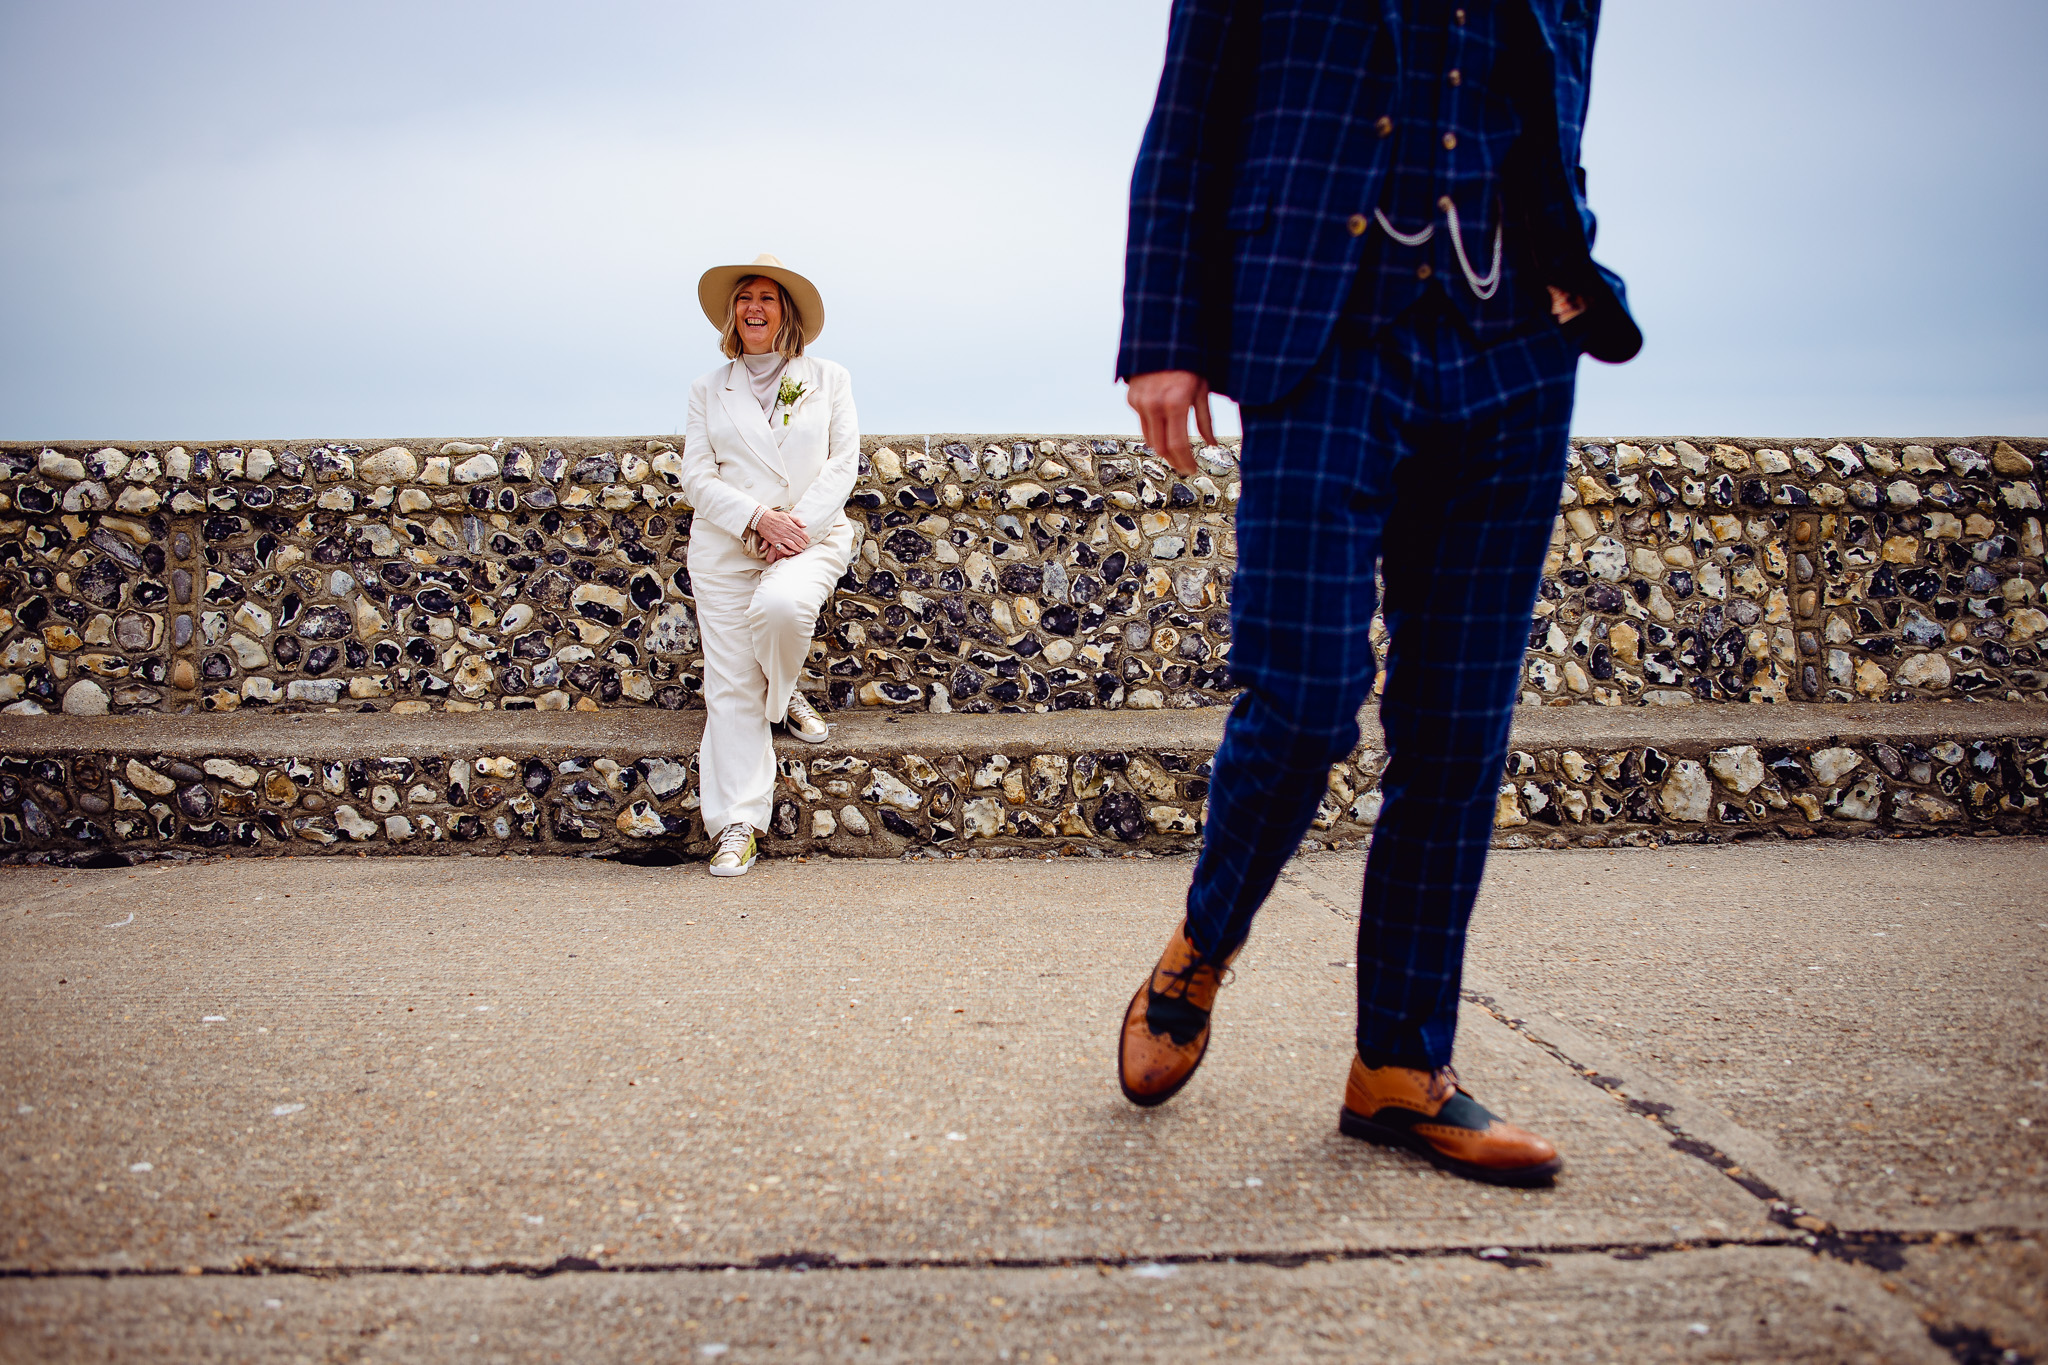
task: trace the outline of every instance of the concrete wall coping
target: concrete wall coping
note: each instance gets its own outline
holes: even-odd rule
[[[632,750],[633,754],[695,752],[702,735],[704,713],[621,710],[591,712],[373,713],[0,717],[0,756],[144,749],[173,758],[237,754],[264,758],[349,756],[456,757],[505,750],[553,756]],[[1907,743],[2048,736],[2048,711],[2027,703],[1929,703],[1897,704],[1667,708],[1522,708],[1517,712],[1512,743],[1518,749],[1847,744],[1870,742]],[[955,750],[980,754],[1070,753],[1085,750],[1209,750],[1220,741],[1227,712],[1221,707],[1168,712],[1075,712],[1004,715],[999,726],[977,716],[866,711],[837,715],[833,739],[817,747],[779,737],[777,751],[790,758]],[[1369,706],[1359,716],[1367,748],[1380,742],[1377,709]]]

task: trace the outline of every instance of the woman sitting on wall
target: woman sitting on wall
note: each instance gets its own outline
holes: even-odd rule
[[[852,559],[857,534],[843,513],[859,464],[857,419],[846,369],[803,353],[823,328],[822,299],[811,282],[765,253],[750,264],[714,267],[699,279],[699,303],[720,334],[727,361],[695,381],[690,394],[682,485],[695,511],[687,552],[703,646],[707,719],[700,755],[702,817],[717,839],[709,870],[715,876],[742,876],[757,859],[755,834],[769,826],[776,773],[770,726],[785,721],[790,734],[813,744],[829,738],[829,728],[796,685],[807,656],[817,615]]]

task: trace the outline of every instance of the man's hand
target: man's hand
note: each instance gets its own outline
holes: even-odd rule
[[[795,555],[808,547],[810,542],[804,522],[792,513],[771,509],[763,512],[757,520],[754,528],[768,548],[770,563]]]
[[[1550,309],[1555,320],[1561,325],[1570,322],[1585,312],[1585,306],[1583,299],[1556,286],[1547,286],[1550,299]]]
[[[1188,433],[1188,414],[1192,407],[1201,439],[1208,445],[1217,445],[1212,426],[1209,385],[1198,375],[1190,371],[1172,370],[1142,374],[1129,380],[1127,402],[1139,415],[1146,445],[1161,455],[1174,470],[1186,476],[1196,473],[1196,464]]]

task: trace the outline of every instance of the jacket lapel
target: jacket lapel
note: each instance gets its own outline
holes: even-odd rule
[[[721,396],[727,414],[749,449],[769,470],[786,479],[787,472],[766,417],[755,398],[742,361],[734,360],[729,363]]]

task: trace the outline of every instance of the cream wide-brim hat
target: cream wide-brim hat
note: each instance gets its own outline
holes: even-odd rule
[[[723,329],[732,294],[740,280],[754,276],[765,276],[778,282],[794,302],[802,322],[803,341],[807,346],[821,333],[824,323],[824,311],[821,294],[810,280],[783,265],[777,257],[763,252],[752,263],[715,266],[701,276],[698,288],[700,304],[714,328]]]

